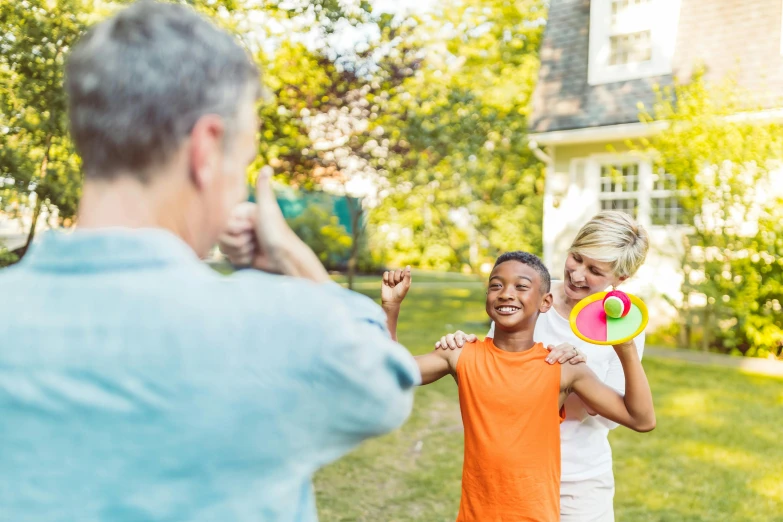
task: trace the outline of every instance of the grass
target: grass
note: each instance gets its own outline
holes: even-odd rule
[[[618,522],[760,521],[783,521],[783,381],[778,379],[746,375],[731,369],[705,367],[647,358],[644,363],[654,391],[658,421],[657,430],[645,436],[620,427],[610,435],[614,452],[617,489],[615,504]],[[366,521],[371,522],[413,521],[434,522],[455,520],[459,502],[463,443],[456,386],[450,378],[417,390],[414,412],[403,428],[387,436],[366,442],[360,449],[321,471],[316,478],[317,501],[322,522]],[[442,334],[458,328],[483,335],[489,327],[483,308],[484,290],[478,279],[415,273],[413,285],[401,315],[400,340],[415,354],[427,352]],[[377,278],[361,277],[358,289],[378,299]]]

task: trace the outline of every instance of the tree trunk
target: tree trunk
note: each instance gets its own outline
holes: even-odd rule
[[[691,333],[690,328],[691,330],[692,312],[689,306],[690,293],[684,293],[683,304],[680,309],[678,319],[675,320],[679,322],[679,329],[677,343],[679,348],[690,349]]]
[[[31,225],[25,245],[20,251],[20,258],[27,252],[34,239],[38,220],[40,216],[42,208],[42,201],[43,199],[38,191],[36,189],[36,201]],[[43,182],[46,177],[53,136],[50,134],[46,137],[44,154],[39,171],[39,184]]]
[[[350,256],[348,262],[348,289],[353,289],[358,259],[359,246],[359,242],[361,235],[360,224],[360,220],[362,213],[361,203],[358,201],[352,202],[350,196],[345,195],[351,218],[351,228],[352,242]]]
[[[42,204],[42,199],[39,195],[36,199],[36,202],[33,215],[32,223],[27,239],[25,246],[23,248],[23,252],[26,253],[30,246],[35,236],[37,222],[39,218],[41,212]]]
[[[713,315],[712,314],[709,305],[704,308],[704,317],[702,329],[701,351],[705,352],[709,351],[711,339],[710,334],[712,330],[712,319]]]

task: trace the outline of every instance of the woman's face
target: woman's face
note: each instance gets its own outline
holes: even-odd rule
[[[616,286],[626,278],[618,278],[614,273],[610,263],[595,260],[577,253],[570,253],[566,261],[564,275],[564,286],[566,297],[577,301],[595,293],[605,290],[608,286]]]

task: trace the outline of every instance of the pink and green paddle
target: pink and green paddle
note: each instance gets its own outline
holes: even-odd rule
[[[570,316],[570,322],[572,330],[578,337],[587,342],[599,345],[614,345],[621,344],[639,335],[644,329],[648,322],[648,312],[644,303],[636,296],[617,290],[609,292],[600,292],[587,297],[578,303],[573,309]]]

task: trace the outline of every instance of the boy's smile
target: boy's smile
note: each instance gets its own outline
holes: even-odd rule
[[[502,306],[496,307],[497,312],[502,315],[512,315],[517,312],[521,310],[521,308],[514,306],[509,305],[506,305]]]

